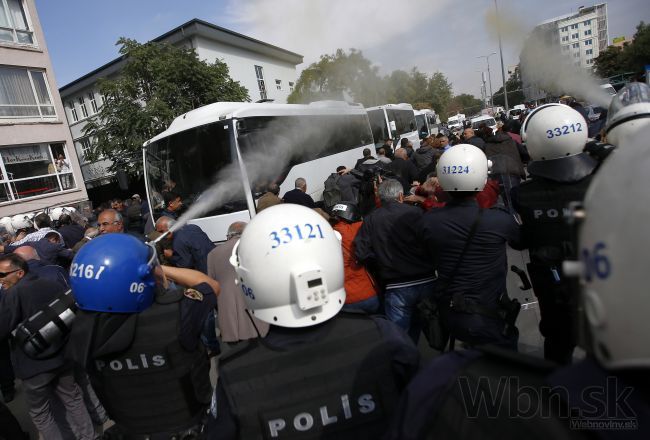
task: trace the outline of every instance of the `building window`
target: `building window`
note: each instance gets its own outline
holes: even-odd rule
[[[67,105],[70,110],[71,118],[73,122],[77,122],[78,120],[78,116],[75,106],[74,108],[74,103],[73,101],[69,101]]]
[[[86,158],[91,149],[91,141],[89,137],[85,137],[87,138],[82,138],[78,141],[79,143],[83,159],[83,160],[87,160]]]
[[[588,36],[592,34],[592,33],[591,29],[589,29],[585,31],[584,34],[586,36]]]
[[[587,54],[585,55],[592,55],[593,53],[593,49],[587,49],[585,53]]]
[[[574,39],[578,39],[579,37],[579,33],[575,33],[571,35],[571,38]]]
[[[82,113],[84,119],[88,117],[88,112],[86,107],[85,102],[83,97],[79,97],[78,100]]]
[[[263,74],[263,70],[261,66],[256,65],[254,66],[260,94],[260,99],[267,99],[267,95],[265,85]]]
[[[88,98],[91,105],[92,113],[94,114],[98,112],[98,109],[94,93],[93,92],[89,92],[91,93],[88,93]]]
[[[22,68],[17,68],[0,66],[0,118],[56,118],[55,109],[51,97],[44,72]]]
[[[587,46],[592,45],[592,40],[590,39],[587,40],[586,39],[584,44]]]
[[[276,85],[276,89],[278,90],[282,90],[282,84],[281,80],[277,79],[275,81]]]
[[[2,186],[0,190],[0,202],[17,200],[72,189],[76,187],[71,165],[64,144],[36,144],[34,145],[18,145],[0,148],[0,169],[6,170],[6,176],[0,175]]]
[[[567,42],[569,39],[569,37],[567,36],[563,36],[561,40],[563,42]]]
[[[573,43],[572,46],[573,48],[577,48],[579,47],[579,43]]]
[[[33,45],[34,43],[33,32],[30,30],[28,20],[21,0],[0,0],[0,41],[22,44]]]
[[[579,52],[575,52],[574,54],[574,58],[578,58],[580,57],[580,53]]]
[[[585,26],[589,26],[591,24],[591,20],[587,20],[583,22],[584,27]]]
[[[586,64],[593,64],[593,59],[589,58],[591,59],[588,59],[586,60]]]
[[[292,92],[293,92],[294,88],[294,82],[290,82],[288,83],[289,87],[289,91]]]
[[[564,32],[568,31],[568,27],[564,26],[566,27],[562,27],[561,30],[563,32]]]
[[[573,30],[578,28],[578,24],[573,24],[570,26],[570,30],[571,29]]]

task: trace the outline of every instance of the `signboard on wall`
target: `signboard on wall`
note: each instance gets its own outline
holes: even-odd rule
[[[612,44],[614,44],[625,41],[626,37],[624,36],[620,36],[612,39]]]
[[[18,147],[2,148],[0,151],[5,165],[17,164],[18,163],[51,161],[47,145],[40,144],[36,145]]]

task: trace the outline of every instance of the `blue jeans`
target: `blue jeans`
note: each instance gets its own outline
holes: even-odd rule
[[[387,289],[385,295],[385,314],[388,320],[393,322],[407,332],[416,345],[418,341],[421,331],[421,323],[416,312],[416,307],[419,302],[426,297],[431,295],[433,291],[434,280],[423,284],[412,286],[399,288]]]
[[[376,295],[365,300],[360,301],[355,303],[345,304],[342,309],[344,311],[359,311],[364,312],[368,314],[375,314],[379,312],[380,306],[379,298]]]

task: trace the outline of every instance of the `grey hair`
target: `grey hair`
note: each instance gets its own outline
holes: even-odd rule
[[[404,190],[402,184],[398,181],[394,179],[386,179],[379,185],[378,189],[378,193],[379,197],[382,202],[392,202],[397,201],[401,193],[403,196]]]
[[[229,227],[226,236],[228,240],[235,237],[241,236],[242,233],[247,224],[246,222],[233,222]]]
[[[295,188],[297,188],[301,189],[306,187],[306,181],[304,178],[300,177],[295,180]]]

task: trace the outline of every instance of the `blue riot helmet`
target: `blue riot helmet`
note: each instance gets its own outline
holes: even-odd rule
[[[70,270],[70,282],[74,298],[79,308],[86,311],[118,313],[138,313],[148,308],[153,303],[156,287],[156,268],[159,264],[154,247],[143,243],[129,234],[111,233],[94,238],[83,246],[73,260]]]

